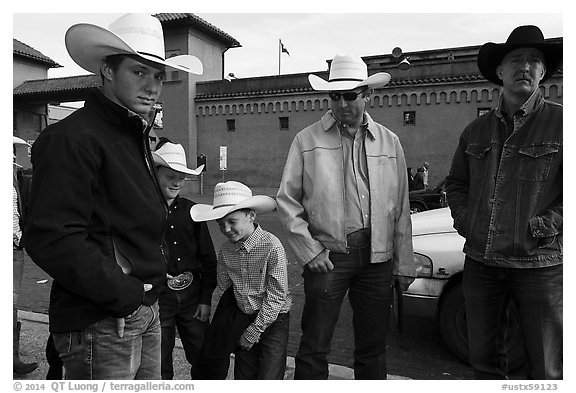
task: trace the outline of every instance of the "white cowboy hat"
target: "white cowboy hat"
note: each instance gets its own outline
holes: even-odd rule
[[[202,171],[205,165],[201,165],[194,170],[187,167],[185,150],[181,145],[168,142],[152,153],[155,165],[167,167],[178,172],[194,175],[199,175]]]
[[[65,45],[72,59],[83,68],[97,75],[100,75],[100,67],[104,58],[111,55],[134,55],[149,61],[193,74],[203,74],[203,66],[199,59],[191,55],[178,55],[165,60],[165,51],[163,30],[160,21],[151,15],[147,14],[126,14],[111,23],[109,30],[95,25],[83,23],[71,26],[65,34]]]
[[[18,137],[14,136],[13,137],[13,145],[23,145],[30,146],[30,144],[24,140]]]
[[[340,91],[351,90],[362,86],[381,87],[389,83],[391,76],[387,73],[383,72],[377,73],[368,77],[367,66],[365,62],[359,57],[347,54],[340,54],[335,56],[331,63],[329,76],[329,80],[327,81],[311,73],[308,78],[313,89],[319,91]]]
[[[235,211],[243,209],[252,209],[258,214],[262,214],[270,212],[276,209],[276,202],[272,197],[260,195],[253,196],[251,190],[244,184],[234,181],[230,181],[223,183],[218,183],[215,187],[214,192],[213,205],[199,204],[192,206],[190,213],[193,220],[197,222],[216,220],[221,218]]]

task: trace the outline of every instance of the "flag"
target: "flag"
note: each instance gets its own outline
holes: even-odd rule
[[[289,52],[288,51],[280,40],[281,52],[289,54],[287,55],[290,56]]]

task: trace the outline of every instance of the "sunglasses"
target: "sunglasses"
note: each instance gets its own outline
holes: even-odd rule
[[[157,138],[155,137],[149,136],[149,140],[152,142],[156,142],[157,140]]]
[[[362,92],[346,92],[342,93],[338,92],[329,92],[328,94],[332,101],[338,101],[343,97],[345,101],[353,101],[357,99],[358,95],[362,95],[364,93]]]

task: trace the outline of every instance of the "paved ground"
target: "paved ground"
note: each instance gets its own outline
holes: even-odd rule
[[[472,379],[472,372],[470,367],[456,359],[441,340],[434,320],[407,317],[405,321],[405,330],[402,335],[398,334],[394,320],[391,321],[388,342],[388,373],[395,377],[430,380],[449,379]],[[351,310],[347,299],[345,299],[332,343],[332,352],[328,358],[335,370],[334,378],[352,379],[351,366],[352,368],[353,337],[351,333]],[[19,309],[35,314],[47,314],[51,278],[27,258]],[[297,350],[300,337],[300,317],[304,300],[301,273],[301,267],[292,262],[289,267],[289,281],[294,301],[291,313],[291,324],[288,348],[289,357],[293,357]],[[47,334],[45,326],[35,326],[39,323],[23,321],[23,332],[24,354],[27,359],[43,359],[43,348]],[[260,217],[259,221],[264,228],[276,234],[285,245],[284,236],[275,214]],[[188,378],[184,357],[177,354],[175,363],[181,366],[178,377],[184,379]],[[219,246],[224,239],[220,234],[215,224],[211,223],[209,227],[215,244]],[[211,203],[211,195],[194,195],[189,198],[201,203]],[[254,193],[275,195],[275,190],[258,190]],[[37,343],[26,348],[28,338],[33,338]],[[34,378],[42,378],[45,374],[40,370],[34,374]],[[290,366],[287,372],[287,379],[292,378]],[[287,253],[290,261],[294,260],[288,248]],[[214,298],[215,303],[220,295],[216,292]]]

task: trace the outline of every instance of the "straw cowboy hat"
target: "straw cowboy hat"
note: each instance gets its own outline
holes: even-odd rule
[[[377,87],[381,87],[389,83],[391,76],[387,73],[381,72],[368,77],[367,66],[365,62],[359,57],[347,54],[340,54],[335,56],[331,63],[329,75],[329,80],[327,81],[311,73],[308,78],[313,89],[319,91],[338,91],[351,90],[362,86]]]
[[[202,74],[203,70],[202,64],[199,59],[191,55],[178,55],[165,60],[165,51],[163,30],[160,21],[151,15],[147,14],[125,14],[110,24],[109,30],[95,25],[83,23],[71,26],[65,34],[65,45],[72,59],[83,68],[97,75],[100,75],[100,67],[104,58],[111,55],[134,55],[151,62],[195,74]]]
[[[550,43],[545,41],[543,34],[537,26],[529,25],[516,27],[509,36],[506,43],[497,44],[490,42],[484,44],[479,51],[477,62],[480,71],[485,78],[498,85],[502,85],[502,80],[497,76],[496,71],[504,58],[509,52],[519,48],[535,48],[541,51],[544,56],[544,61],[546,68],[546,73],[540,83],[551,77],[560,66],[562,61],[563,46],[562,42],[558,43]]]
[[[262,214],[270,212],[276,209],[276,203],[274,199],[268,196],[257,195],[253,196],[251,190],[244,184],[234,181],[229,181],[224,183],[218,183],[215,187],[214,192],[213,205],[199,204],[192,206],[190,213],[193,220],[197,222],[215,220],[219,219],[235,211],[243,209],[252,209],[258,214]]]
[[[187,167],[186,157],[184,149],[181,145],[168,142],[152,153],[154,162],[156,166],[163,166],[178,172],[193,175],[199,175],[202,171],[205,165],[201,165],[194,170]]]

